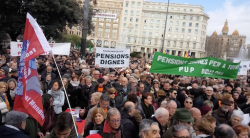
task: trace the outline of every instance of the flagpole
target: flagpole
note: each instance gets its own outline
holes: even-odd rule
[[[54,57],[53,53],[51,53],[53,59],[59,74],[60,78],[61,81],[63,86],[64,92],[68,105],[69,105],[70,113],[72,113],[72,109],[70,104],[69,101],[66,91],[62,78],[60,71]],[[77,129],[75,121],[72,114],[71,115],[74,125],[77,136],[77,138],[79,138]]]

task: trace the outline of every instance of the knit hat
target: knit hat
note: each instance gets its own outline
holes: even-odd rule
[[[96,81],[99,83],[103,83],[105,81],[104,78],[100,78]]]
[[[201,114],[202,116],[206,114],[210,111],[211,111],[211,108],[207,106],[203,106],[201,107],[200,108]]]
[[[6,76],[9,72],[9,68],[7,67],[2,67],[1,70],[4,70]]]
[[[13,125],[15,126],[21,124],[21,122],[25,121],[26,119],[27,117],[28,119],[28,114],[22,112],[16,111],[11,111],[6,114],[6,118],[5,123],[8,125]]]

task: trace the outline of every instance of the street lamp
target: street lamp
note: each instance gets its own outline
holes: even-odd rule
[[[168,4],[167,8],[166,19],[164,32],[163,36],[163,40],[162,44],[161,51],[163,54],[164,44],[165,36],[166,32],[167,20],[168,16],[169,4],[170,0],[168,0]]]

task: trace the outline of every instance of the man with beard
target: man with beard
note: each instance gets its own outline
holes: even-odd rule
[[[221,103],[221,107],[216,110],[214,110],[213,115],[216,119],[218,123],[222,124],[227,122],[230,118],[232,113],[233,112],[229,110],[231,105],[230,100],[228,99],[223,99]]]

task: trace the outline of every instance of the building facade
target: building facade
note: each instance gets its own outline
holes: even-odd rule
[[[207,56],[209,56],[224,59],[226,60],[227,59],[233,58],[238,56],[239,51],[242,46],[245,46],[246,40],[246,36],[239,35],[239,33],[236,29],[230,36],[229,33],[229,29],[227,19],[222,29],[222,34],[218,35],[216,31],[215,30],[211,36],[207,36],[206,41],[206,52]]]
[[[191,56],[197,58],[205,56],[205,46],[207,23],[209,16],[205,14],[202,6],[186,4],[178,4],[170,3],[168,10],[168,16],[167,11],[168,3],[151,2],[142,0],[98,0],[98,3],[95,8],[98,14],[102,13],[105,14],[115,14],[117,18],[113,19],[108,17],[103,17],[97,16],[92,18],[95,25],[95,31],[86,39],[90,39],[96,47],[123,48],[129,48],[134,51],[149,53],[156,51],[160,51],[162,46],[166,20],[166,16],[168,17],[167,20],[166,30],[164,42],[164,51],[168,50],[168,54],[175,55],[184,56],[185,51],[190,50],[191,52]],[[77,30],[77,27],[67,29],[69,34],[75,34],[78,32],[80,34]],[[76,29],[73,33],[70,31]]]

